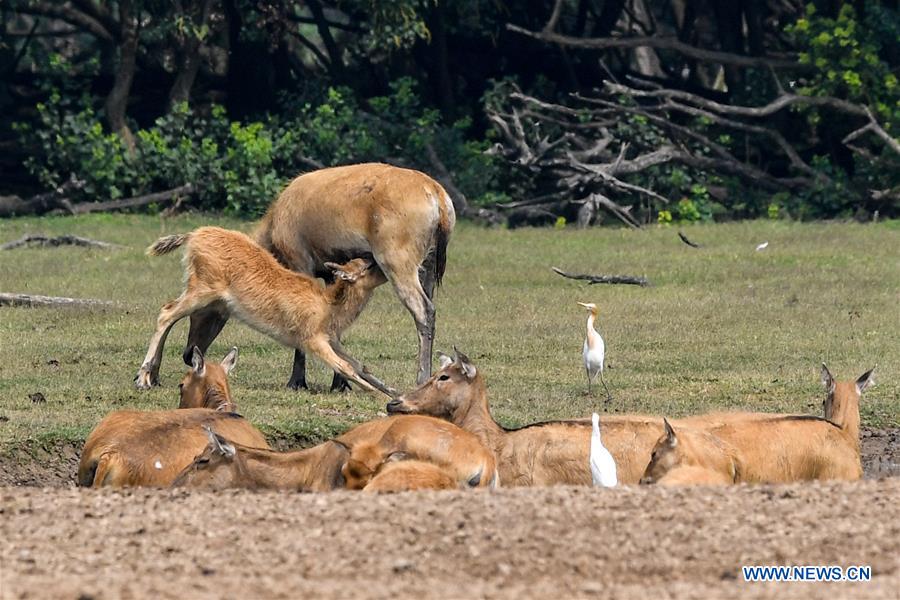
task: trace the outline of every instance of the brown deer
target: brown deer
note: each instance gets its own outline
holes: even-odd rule
[[[440,465],[448,464],[452,476],[463,469],[445,460],[450,453],[440,445],[448,441],[446,423],[420,416],[403,416],[372,421],[359,425],[337,438],[307,449],[284,452],[251,448],[210,432],[208,445],[195,460],[182,471],[173,485],[220,489],[230,487],[239,487],[255,489],[281,489],[299,491],[324,491],[345,487],[344,468],[350,457],[349,448],[362,448],[377,444],[396,423],[403,423],[390,439],[393,446],[384,445],[385,458],[381,461],[389,463],[409,457]],[[489,485],[490,472],[485,464],[480,464],[479,485]],[[488,457],[483,463],[492,464],[490,454],[478,445],[474,450]],[[475,462],[466,455],[459,460]],[[384,470],[380,464],[375,468],[379,473]],[[473,480],[475,473],[469,471],[468,477]]]
[[[444,419],[472,433],[488,448],[495,452],[502,486],[553,485],[563,484],[592,485],[592,479],[588,459],[590,451],[591,420],[559,421],[533,424],[519,429],[505,429],[495,422],[490,412],[484,382],[480,372],[462,353],[456,352],[455,360],[441,354],[441,369],[419,388],[389,403],[386,408],[390,414],[425,414]],[[616,460],[618,480],[622,483],[638,483],[653,445],[663,428],[662,419],[642,416],[610,415],[603,418],[603,442]]]
[[[753,413],[750,418],[715,419],[707,423],[703,431],[684,429],[676,436],[671,427],[667,427],[666,432],[657,442],[641,483],[650,483],[662,479],[667,472],[681,466],[701,466],[737,481],[764,483],[779,483],[803,480],[824,479],[856,480],[862,477],[859,443],[859,403],[862,392],[874,383],[873,370],[868,371],[855,381],[835,382],[827,368],[823,363],[822,380],[826,390],[824,405],[826,418],[803,415],[777,415],[761,416]]]
[[[192,353],[192,365],[179,384],[180,394],[179,408],[207,408],[227,412],[237,412],[237,406],[232,398],[228,380],[228,376],[237,363],[238,349],[234,346],[219,363],[205,361],[203,353],[195,346]]]
[[[665,432],[653,448],[649,462],[640,481],[641,484],[651,484],[664,481],[670,486],[686,479],[691,482],[699,480],[705,483],[711,481],[733,483],[741,480],[741,462],[735,449],[714,435],[704,431],[685,428],[678,436],[668,421],[664,419]],[[672,472],[682,470],[679,474],[668,477]]]
[[[307,449],[285,452],[251,447],[238,443],[207,429],[208,443],[190,464],[185,466],[171,484],[175,487],[190,487],[210,489],[242,488],[251,489],[275,489],[307,492],[332,490],[342,486],[343,482],[340,469],[347,457],[347,451],[344,446],[329,441]]]
[[[80,459],[77,479],[78,485],[86,487],[168,486],[207,444],[207,436],[203,428],[210,428],[247,446],[268,448],[264,435],[238,414],[207,409],[196,408],[164,411],[117,411],[106,416],[88,436]]]
[[[462,485],[470,487],[497,487],[497,474],[493,453],[482,445],[476,436],[450,423],[429,416],[407,416],[396,419],[378,440],[346,445],[350,456],[342,469],[346,488],[351,489],[363,489],[389,463],[411,459],[424,460],[437,465]]]
[[[854,381],[836,382],[823,364],[822,380],[826,390],[826,398],[824,402],[825,418],[802,415],[775,415],[770,418],[716,424],[706,430],[734,447],[741,454],[743,467],[742,477],[744,481],[774,483],[816,479],[856,480],[863,476],[859,446],[859,403],[863,392],[874,383],[873,368]]]
[[[422,172],[376,163],[369,163],[324,169],[301,175],[291,182],[270,207],[254,234],[255,240],[288,268],[312,276],[333,277],[325,261],[344,261],[351,257],[372,256],[415,321],[419,339],[417,383],[422,383],[430,375],[432,347],[435,326],[434,289],[441,281],[446,267],[446,249],[457,218],[450,198],[439,184]],[[205,351],[223,327],[230,313],[220,302],[193,314],[184,359],[187,364],[194,344]],[[304,351],[297,348],[289,388],[306,388]],[[337,371],[331,389],[343,389],[347,383]]]
[[[435,464],[417,460],[401,460],[389,462],[375,475],[363,489],[363,492],[389,493],[420,490],[433,490],[460,489],[460,484],[454,476],[443,468]]]
[[[729,485],[734,483],[728,475],[708,468],[693,466],[680,466],[674,468],[661,477],[656,483],[661,486],[719,485]]]
[[[148,254],[161,256],[185,245],[186,289],[179,297],[163,306],[144,361],[135,378],[135,385],[142,390],[158,384],[158,375],[164,343],[170,329],[179,320],[211,305],[225,305],[227,311],[257,330],[288,346],[309,351],[320,357],[324,362],[370,391],[379,391],[393,398],[393,392],[348,355],[339,342],[339,334],[355,319],[375,288],[384,281],[384,274],[367,259],[354,259],[342,265],[327,263],[337,276],[336,282],[324,288],[312,277],[286,269],[245,234],[214,227],[202,227],[190,233],[159,238],[148,250]]]

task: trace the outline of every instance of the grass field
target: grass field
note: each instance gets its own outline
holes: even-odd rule
[[[437,298],[438,326],[436,348],[464,350],[486,376],[495,417],[506,425],[586,415],[595,410],[683,415],[721,407],[820,414],[822,394],[817,372],[823,359],[839,379],[857,376],[877,363],[876,385],[860,407],[866,426],[898,426],[900,411],[900,222],[873,225],[754,222],[689,227],[687,235],[705,247],[698,251],[679,242],[675,228],[566,230],[487,230],[461,223],[451,241],[447,276]],[[144,354],[160,305],[181,291],[181,267],[177,257],[147,258],[143,249],[160,235],[213,223],[246,230],[252,225],[206,214],[169,218],[129,215],[0,220],[0,243],[27,233],[77,234],[125,245],[116,251],[77,248],[19,249],[0,253],[0,291],[110,299],[118,306],[101,310],[0,307],[0,453],[34,443],[82,440],[105,413],[121,408],[170,408],[176,406],[186,322],[177,325],[170,336],[161,372],[163,387],[147,392],[135,392],[131,382]],[[232,389],[243,413],[275,439],[309,444],[383,412],[383,398],[356,392],[343,395],[325,393],[331,375],[312,360],[310,379],[318,393],[294,393],[285,389],[292,353],[239,323],[230,323],[210,351],[218,359],[234,344],[241,349]],[[389,385],[406,390],[414,384],[415,333],[412,321],[388,287],[382,287],[345,340],[349,350]],[[600,327],[608,346],[607,380],[614,397],[610,405],[588,395],[580,356],[586,315],[576,300],[600,305]],[[587,286],[552,274],[550,265],[577,272],[647,275],[653,287]],[[28,396],[41,391],[47,402],[34,404]],[[753,250],[762,241],[770,242],[763,252]]]

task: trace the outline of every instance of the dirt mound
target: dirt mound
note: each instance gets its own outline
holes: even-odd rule
[[[845,597],[895,598],[900,579],[900,478],[852,483],[812,483],[800,485],[678,489],[633,486],[609,490],[589,488],[555,488],[384,495],[344,492],[325,495],[231,491],[218,493],[159,490],[100,491],[68,489],[7,488],[0,490],[0,562],[3,566],[2,597],[118,598],[123,597],[339,597],[343,598],[546,597],[819,597],[835,594]],[[813,565],[872,565],[872,582],[749,584],[742,579],[741,565]]]
[[[880,429],[862,428],[860,436],[860,444],[864,473],[867,478],[900,477],[900,429]]]

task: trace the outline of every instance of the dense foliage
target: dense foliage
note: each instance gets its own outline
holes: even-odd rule
[[[447,177],[474,207],[552,197],[547,223],[571,218],[590,195],[601,192],[629,209],[635,221],[668,223],[744,217],[807,218],[900,213],[900,156],[888,146],[900,133],[900,18],[893,2],[748,2],[729,7],[703,0],[569,0],[534,2],[471,0],[450,3],[427,0],[301,0],[286,2],[227,0],[164,3],[151,0],[77,1],[60,4],[35,0],[0,0],[5,22],[0,35],[0,143],[4,149],[0,193],[50,190],[75,177],[82,184],[70,193],[72,201],[129,198],[193,183],[192,207],[257,215],[292,176],[318,167],[377,159]],[[829,100],[824,103],[798,103],[763,124],[780,135],[789,151],[772,152],[772,135],[749,120],[653,106],[639,96],[603,91],[604,81],[682,92],[722,106],[761,107],[787,93]],[[602,138],[609,140],[604,169],[671,146],[676,157],[627,171],[615,186],[605,177],[566,179],[558,166]],[[648,45],[592,48],[580,42],[647,35]],[[542,161],[528,158],[527,140],[539,148],[558,139],[557,153]],[[715,54],[711,59],[671,45],[672,39]],[[739,169],[716,159],[721,156],[743,163]],[[857,112],[839,109],[831,100],[847,103]],[[883,134],[866,126],[868,113]],[[573,131],[584,140],[572,145]]]

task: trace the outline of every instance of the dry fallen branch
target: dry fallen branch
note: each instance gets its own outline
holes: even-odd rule
[[[64,297],[54,297],[39,295],[7,293],[0,293],[0,306],[10,306],[41,307],[45,306],[54,307],[109,307],[114,306],[114,302],[95,299],[79,299]]]
[[[38,234],[26,234],[20,239],[0,245],[0,250],[9,250],[30,245],[35,245],[43,247],[55,247],[65,245],[71,245],[107,249],[112,249],[121,247],[119,245],[68,234],[55,237],[50,237]]]
[[[76,204],[72,205],[71,210],[72,214],[83,214],[87,213],[108,211],[145,206],[152,203],[161,203],[170,201],[177,198],[188,196],[194,193],[195,187],[191,184],[186,184],[175,188],[160,192],[119,200]]]
[[[591,284],[617,284],[636,285],[644,287],[650,285],[649,281],[644,277],[621,275],[601,275],[579,274],[571,274],[563,271],[556,267],[551,267],[552,270],[563,277],[578,280],[583,280],[587,281]]]
[[[693,248],[698,248],[696,249],[702,248],[702,246],[688,239],[683,233],[679,231],[678,235],[682,242],[689,246]]]

